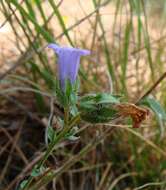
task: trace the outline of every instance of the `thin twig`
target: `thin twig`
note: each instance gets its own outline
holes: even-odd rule
[[[146,91],[139,99],[139,101],[138,99],[136,103],[137,105],[140,101],[141,100],[150,94],[161,82],[166,76],[166,72],[164,72],[160,78]]]
[[[15,8],[15,9],[5,20],[0,26],[0,30],[3,26],[4,28],[4,26],[8,21],[9,20],[10,20],[13,15],[14,15],[17,10],[17,8]],[[60,0],[58,4],[57,3],[57,8],[62,4],[63,0]],[[19,3],[21,4],[25,1],[23,0]]]
[[[114,128],[113,126],[111,129],[107,128],[102,135],[101,135],[97,137],[95,137],[76,155],[72,157],[68,160],[59,168],[54,172],[55,173],[51,175],[47,181],[47,179],[45,180],[44,178],[29,189],[34,190],[41,188],[39,187],[46,185],[50,180],[51,182],[54,178],[58,179],[58,176],[59,178],[61,174],[65,172],[73,165],[79,160],[87,153],[89,152],[95,147],[103,141],[101,140],[103,140],[110,135]]]
[[[3,26],[4,28],[4,26],[8,21],[9,20],[10,20],[13,15],[14,15],[17,10],[17,8],[15,8],[15,9],[6,19],[0,26],[0,30]],[[19,3],[21,4],[25,1],[23,0]]]
[[[2,96],[8,100],[9,101],[13,103],[21,110],[30,118],[33,120],[37,121],[39,123],[44,127],[45,127],[45,125],[38,116],[34,113],[32,113],[32,112],[27,109],[29,108],[27,108],[20,102],[13,98],[9,96],[4,94],[0,94],[0,96]]]
[[[4,179],[6,174],[8,171],[8,169],[13,157],[12,154],[16,148],[17,150],[18,148],[17,143],[20,137],[21,131],[23,124],[24,123],[22,123],[20,128],[15,136],[15,138],[13,140],[12,145],[9,156],[8,157],[6,161],[6,163],[1,173],[0,177],[0,181],[4,181],[2,180]]]
[[[151,187],[154,186],[161,186],[166,184],[166,181],[162,181],[164,182],[155,182],[147,183],[141,186],[135,188],[132,190],[139,190],[144,189],[151,186]]]
[[[44,154],[43,153],[39,153],[41,154],[39,155],[33,160],[23,169],[21,173],[17,175],[13,181],[5,188],[5,190],[9,190],[13,189],[13,187],[17,182],[18,181],[22,179],[26,175],[28,171],[30,171],[37,162],[42,158]]]
[[[28,161],[26,157],[20,147],[15,143],[14,139],[8,132],[5,128],[1,127],[1,129],[8,138],[10,143],[11,143],[19,154],[22,160],[25,164],[28,164]],[[21,128],[22,126],[24,124],[21,124]],[[20,132],[20,128],[19,126],[19,130]]]

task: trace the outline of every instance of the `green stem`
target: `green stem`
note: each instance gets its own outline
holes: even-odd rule
[[[43,176],[42,180],[41,178],[38,184],[34,184],[31,188],[30,190],[37,190],[41,188],[39,187],[42,187],[50,182],[55,178],[56,178],[56,181],[60,175],[66,171],[86,154],[90,151],[96,146],[104,139],[111,134],[109,133],[114,129],[113,127],[110,131],[110,129],[106,129],[104,133],[98,137],[96,139],[96,137],[91,140],[78,154],[72,157],[64,163],[64,165],[60,167],[60,168],[56,170],[56,172],[51,175]]]
[[[65,109],[65,118],[64,129],[60,132],[56,138],[49,146],[43,157],[39,162],[37,165],[37,168],[39,168],[44,165],[44,164],[53,151],[55,146],[59,141],[63,139],[73,126],[80,121],[80,116],[79,114],[70,120],[70,123],[69,120],[69,109]],[[29,189],[30,184],[32,183],[33,177],[34,176],[30,176],[26,184],[22,189],[23,190]]]

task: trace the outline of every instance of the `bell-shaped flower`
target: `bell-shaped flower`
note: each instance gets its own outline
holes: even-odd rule
[[[56,53],[58,57],[58,62],[57,60],[58,66],[58,76],[60,83],[62,89],[64,90],[65,88],[65,84],[66,80],[68,80],[73,84],[75,83],[78,73],[79,66],[80,62],[80,58],[81,56],[85,56],[90,54],[90,51],[88,50],[81,49],[70,47],[61,47],[56,44],[52,44],[54,43],[50,44],[49,43],[48,48],[49,48],[53,49],[55,53]]]

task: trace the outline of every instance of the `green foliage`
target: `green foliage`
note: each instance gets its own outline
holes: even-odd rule
[[[60,82],[57,82],[56,85],[56,96],[62,107],[67,108],[67,106],[70,110],[70,112],[72,115],[76,115],[77,114],[77,110],[76,106],[77,102],[77,91],[79,90],[77,90],[79,86],[78,83],[80,82],[76,81],[74,85],[71,84],[69,80],[66,80],[65,85],[65,89],[61,89],[63,88],[60,86]]]
[[[20,185],[18,189],[18,190],[22,190],[26,185],[28,182],[28,180],[23,180]]]
[[[158,123],[160,127],[160,132],[163,133],[165,131],[164,127],[165,129],[164,125],[166,121],[166,112],[160,103],[160,102],[155,99],[151,97],[147,97],[143,99],[143,101],[142,99],[140,103],[147,106],[148,107],[154,112],[157,119]],[[161,135],[163,135],[162,133]]]
[[[68,140],[73,141],[77,140],[81,137],[76,136],[76,135],[78,132],[78,127],[76,126],[74,127],[70,130],[68,134],[66,134],[65,138]]]
[[[47,133],[47,137],[49,141],[49,142],[53,142],[57,135],[56,132],[52,127],[53,126],[48,126]]]
[[[115,118],[117,113],[115,109],[113,107],[114,104],[119,103],[119,97],[104,93],[99,93],[97,94],[90,94],[85,96],[81,98],[79,104],[79,108],[78,108],[81,114],[82,119],[88,122],[93,123],[98,123],[107,122]]]
[[[44,173],[45,169],[42,165],[40,168],[34,167],[31,173],[31,175],[32,177],[36,177],[42,175]]]
[[[63,6],[56,5],[58,1],[49,0],[47,1],[35,0],[18,1],[14,0],[1,0],[0,5],[0,11],[5,16],[6,22],[11,26],[16,43],[15,47],[21,58],[15,63],[16,67],[10,71],[20,67],[17,78],[8,80],[6,92],[2,89],[2,94],[13,93],[17,88],[23,92],[34,92],[37,108],[36,115],[39,120],[48,119],[48,98],[53,97],[64,112],[59,121],[60,129],[53,128],[53,122],[49,120],[46,127],[46,146],[39,142],[40,149],[36,144],[32,144],[33,155],[27,156],[28,164],[37,157],[35,153],[41,151],[44,155],[31,172],[29,182],[26,178],[20,185],[20,189],[29,189],[29,183],[37,187],[31,190],[45,188],[45,184],[55,179],[59,186],[69,187],[68,181],[70,181],[70,188],[74,187],[88,189],[92,186],[101,189],[142,189],[141,185],[149,185],[144,188],[155,189],[166,189],[166,185],[162,182],[165,177],[165,156],[164,152],[165,144],[165,133],[164,128],[166,117],[165,108],[159,103],[165,101],[165,85],[161,84],[161,89],[155,92],[159,100],[149,97],[144,98],[139,103],[148,107],[155,113],[158,123],[151,121],[150,126],[155,124],[155,127],[143,126],[139,129],[133,130],[128,126],[111,132],[108,123],[118,117],[114,105],[120,103],[120,96],[113,95],[112,93],[122,94],[126,102],[135,102],[162,74],[165,69],[165,38],[164,34],[165,24],[160,32],[157,24],[162,20],[165,20],[165,1],[148,0],[144,1],[138,0],[92,0],[93,9],[89,11],[83,9],[84,17],[76,18],[74,24],[68,27],[63,17]],[[73,86],[66,80],[66,88],[62,90],[56,76],[55,61],[50,58],[45,48],[48,43],[54,41],[87,48],[92,50],[92,56],[81,65],[80,77],[81,85],[79,85],[79,81]],[[8,160],[1,164],[2,171],[0,176],[3,180],[5,185],[17,174],[21,173],[27,162],[23,165],[20,160],[29,150],[24,149],[21,143],[25,141],[21,139],[17,145],[20,149],[16,148],[14,154],[7,149],[9,161],[12,155],[16,156],[11,165],[8,165]],[[53,173],[43,176],[43,172],[51,165]],[[158,143],[158,125],[163,138]],[[88,35],[84,37],[80,31],[88,30]],[[56,167],[52,161],[55,157],[59,161]],[[152,31],[150,29],[152,20],[155,24]],[[108,125],[106,129],[98,123],[103,123]],[[160,16],[155,21],[156,11]],[[33,139],[37,138],[36,131],[33,135]],[[90,28],[80,24],[85,22]],[[104,7],[111,11],[105,13]],[[29,113],[29,109],[24,109],[25,113]],[[123,124],[120,119],[117,126]],[[6,137],[2,139],[2,147]],[[49,24],[52,18],[54,24]],[[61,28],[61,34],[56,28]],[[155,28],[157,35],[153,36]],[[80,185],[76,179],[81,179]],[[6,127],[6,134],[10,133]],[[108,87],[113,87],[113,92]],[[59,180],[63,173],[66,174]],[[96,92],[108,92],[106,93],[94,93]],[[74,4],[69,5],[72,9]],[[105,22],[108,17],[109,23]],[[4,154],[0,159],[3,161]],[[39,179],[36,184],[35,178]],[[15,163],[18,157],[19,162]],[[25,85],[20,87],[20,83]],[[43,126],[38,130],[43,130]],[[77,94],[80,86],[79,95]],[[71,145],[66,146],[67,142]],[[27,135],[23,134],[21,138]],[[104,72],[100,72],[104,68]]]
[[[165,121],[166,119],[166,113],[162,106],[161,106],[160,102],[159,102],[155,99],[151,97],[147,97],[143,99],[143,101],[142,99],[140,103],[147,106],[153,110],[157,117],[160,118]]]

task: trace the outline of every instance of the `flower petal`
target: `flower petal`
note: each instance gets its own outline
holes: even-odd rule
[[[55,53],[59,54],[59,53],[61,49],[61,47],[56,44],[52,43],[47,46],[47,47],[52,49],[56,52]]]
[[[81,56],[85,56],[90,54],[90,52],[91,51],[82,49],[70,47],[61,47],[56,44],[52,44],[54,43],[50,44],[49,43],[48,48],[49,48],[53,49],[58,56],[58,70],[59,78],[61,85],[62,89],[66,88],[65,87],[65,80],[69,79],[72,85],[75,81],[77,77],[79,67],[80,59]]]

